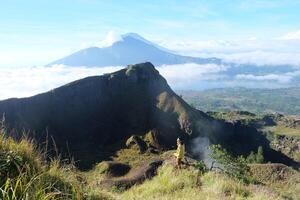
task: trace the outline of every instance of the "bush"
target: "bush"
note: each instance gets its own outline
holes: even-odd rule
[[[259,145],[256,157],[256,162],[259,163],[264,163],[263,149],[261,145],[260,147]]]
[[[255,152],[251,151],[246,160],[247,160],[248,163],[257,163],[259,164],[264,163],[263,149],[262,146],[259,146],[257,152],[258,153],[253,153]]]
[[[196,169],[197,169],[200,174],[203,174],[207,172],[208,170],[207,166],[205,164],[202,160],[198,161],[197,161],[194,166],[195,168]]]
[[[228,175],[234,178],[236,178],[243,181],[244,182],[248,183],[253,181],[252,176],[251,178],[250,168],[247,164],[247,163],[246,159],[242,156],[240,156],[236,158],[232,156],[224,149],[219,145],[212,145],[208,148],[212,151],[210,155],[213,160],[214,158],[214,164],[213,162],[212,168],[217,168],[222,171],[226,173]],[[214,166],[215,162],[220,166]]]
[[[199,160],[201,161],[197,161],[194,165],[195,168],[198,172],[196,181],[196,185],[200,185],[200,180],[199,180],[202,175],[207,172],[208,172],[208,169],[204,162],[205,161]]]
[[[256,156],[254,152],[252,151],[251,151],[246,160],[247,160],[248,163],[256,163]]]

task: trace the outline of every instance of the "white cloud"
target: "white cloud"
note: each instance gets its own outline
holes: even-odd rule
[[[226,62],[228,62],[240,64],[254,64],[259,66],[270,65],[276,66],[277,65],[291,65],[295,67],[299,67],[300,65],[300,52],[295,53],[293,52],[288,53],[284,52],[280,52],[260,51],[251,51],[247,52],[234,53],[226,54],[217,53],[219,54],[213,54],[213,56],[223,59]],[[212,56],[212,54],[205,54],[207,55],[203,55],[206,57]]]
[[[277,87],[296,86],[294,81],[300,77],[300,70],[286,73],[279,74],[271,73],[262,75],[252,74],[242,74],[230,75],[226,73],[230,71],[230,66],[213,64],[201,64],[188,63],[190,64],[174,65],[164,65],[157,68],[161,75],[165,77],[168,82],[173,89],[201,89],[239,86],[260,88],[265,87],[272,88]],[[92,68],[84,67],[70,67],[62,65],[55,65],[51,67],[34,67],[12,68],[0,68],[0,99],[3,99],[15,97],[25,97],[48,91],[52,89],[68,83],[88,76],[99,75],[119,70],[124,67],[96,67]]]
[[[263,75],[253,74],[233,74],[229,73],[231,67],[226,65],[208,64],[201,65],[192,63],[188,64],[172,65],[164,65],[158,68],[159,72],[165,77],[170,85],[174,89],[204,89],[211,88],[234,87],[239,87],[262,88],[275,88],[295,86],[300,84],[293,81],[300,76],[300,70],[293,71],[279,74],[271,73],[267,73]]]
[[[72,67],[61,65],[54,65],[51,67],[41,67],[7,68],[0,68],[0,99],[3,99],[15,97],[26,97],[51,90],[52,89],[68,83],[88,76],[99,75],[116,71],[123,67],[95,67],[91,68],[85,67]],[[191,85],[197,84],[198,81],[212,81],[224,78],[223,76],[217,73],[227,70],[227,66],[210,64],[206,65],[201,65],[190,63],[192,64],[174,65],[164,65],[157,68],[162,75],[166,78],[171,87],[178,88],[187,88]]]
[[[224,78],[224,75],[219,74],[219,72],[223,72],[227,70],[228,66],[223,65],[209,64],[201,64],[187,63],[189,64],[167,65],[161,65],[163,66],[157,68],[162,76],[164,76],[167,80],[171,87],[178,88],[184,88],[188,89],[188,87],[192,85],[196,85],[199,81],[216,81],[216,80]]]
[[[116,42],[121,41],[122,39],[122,37],[118,34],[113,31],[109,31],[106,36],[105,39],[97,43],[96,42],[96,46],[101,48],[102,47],[106,47],[110,46]]]
[[[295,31],[291,32],[290,32],[280,37],[279,38],[279,39],[286,40],[300,40],[300,30]]]
[[[35,67],[27,68],[29,67],[19,68],[0,68],[0,99],[15,97],[25,97],[30,96],[47,91],[65,84],[75,80],[94,75],[100,75],[111,72],[121,69],[121,67],[110,67],[96,68],[78,67],[74,68],[61,65],[55,65],[51,67]]]
[[[254,37],[249,37],[251,38],[240,40],[203,40],[205,41],[197,40],[186,40],[158,41],[163,46],[165,46],[170,49],[174,50],[180,54],[198,57],[217,57],[223,59],[227,62],[230,62],[240,64],[270,65],[287,65],[300,66],[300,40],[284,40],[280,39],[261,40]]]
[[[274,81],[285,84],[290,83],[294,77],[300,76],[300,71],[293,71],[295,72],[291,72],[280,74],[270,74],[262,75],[244,74],[237,74],[235,78],[239,80],[243,80],[258,81]]]
[[[236,76],[236,79],[244,80],[259,81],[276,81],[284,83],[290,82],[290,81],[292,77],[288,76],[283,76],[274,74],[262,75],[258,76],[250,74],[240,74]]]

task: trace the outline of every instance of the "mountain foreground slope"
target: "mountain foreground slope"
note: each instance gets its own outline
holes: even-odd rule
[[[257,131],[256,127],[246,125],[240,120],[225,120],[210,112],[211,117],[204,113],[191,107],[172,91],[165,80],[155,69],[151,63],[143,63],[130,66],[114,73],[82,79],[40,95],[21,99],[10,99],[0,102],[0,113],[4,115],[6,122],[0,121],[0,199],[76,199],[80,200],[121,199],[247,199],[299,199],[300,173],[288,166],[273,162],[281,162],[296,168],[294,157],[271,148],[265,136]],[[206,157],[208,145],[216,143],[224,146],[229,152],[223,151],[221,159],[226,158],[230,160],[224,169],[204,164]],[[187,150],[182,170],[177,168],[173,150],[175,141],[178,136],[185,138]],[[44,147],[44,153],[31,140],[21,137],[24,129]],[[65,157],[74,156],[76,163],[61,160],[59,155],[48,154],[50,147]],[[263,161],[274,163],[262,164],[256,160],[250,162],[249,156],[262,155]],[[264,151],[257,155],[250,151],[258,151],[258,147]],[[89,171],[79,171],[74,164],[85,169]],[[254,116],[249,113],[241,112],[240,115]],[[225,171],[229,166],[232,171]],[[52,142],[56,144],[46,146]]]
[[[63,199],[68,200],[127,200],[138,199],[148,200],[159,199],[174,200],[191,199],[200,200],[204,199],[211,200],[221,199],[219,200],[244,199],[259,200],[263,199],[282,200],[286,199],[299,200],[300,184],[300,172],[281,164],[255,164],[250,165],[251,175],[257,182],[247,183],[227,175],[223,172],[212,170],[199,170],[194,161],[185,164],[184,168],[179,170],[175,168],[173,155],[174,151],[170,151],[156,157],[165,157],[161,166],[152,166],[159,161],[154,162],[147,158],[151,165],[144,165],[127,169],[124,174],[124,166],[130,166],[124,163],[105,161],[99,163],[91,170],[83,172],[78,170],[72,165],[63,163],[57,159],[45,160],[45,154],[41,154],[39,150],[35,148],[33,143],[25,139],[20,141],[16,141],[11,138],[2,136],[8,133],[1,126],[0,133],[0,152],[1,170],[0,178],[0,199],[7,200],[29,199],[36,200],[44,199],[49,200]],[[131,155],[136,161],[147,155],[138,153],[133,149],[131,149]],[[136,175],[144,172],[145,167],[153,169],[140,176],[144,179],[137,179]],[[113,183],[112,187],[106,185]]]
[[[132,135],[142,135],[149,133],[155,142],[154,146],[158,148],[170,148],[175,145],[176,138],[180,136],[185,137],[196,137],[200,132],[204,132],[208,134],[217,132],[217,126],[214,126],[215,121],[202,112],[192,108],[171,90],[166,81],[154,67],[151,63],[141,63],[143,64],[130,65],[126,68],[114,73],[82,79],[42,94],[27,98],[17,99],[9,99],[0,102],[0,113],[5,115],[6,124],[10,127],[19,130],[26,130],[41,142],[48,140],[52,137],[58,147],[72,152],[76,159],[83,160],[87,163],[87,157],[97,158],[101,160],[108,156],[104,152],[108,153],[112,152],[122,144]],[[21,133],[16,133],[17,137]]]
[[[0,102],[0,114],[5,116],[7,127],[12,130],[14,137],[18,138],[23,135],[22,130],[29,132],[29,136],[35,138],[41,144],[46,144],[56,148],[64,157],[71,156],[83,167],[90,167],[96,162],[109,159],[118,151],[125,148],[128,139],[140,144],[142,152],[146,149],[147,145],[139,140],[136,136],[141,136],[149,141],[148,146],[158,150],[175,148],[177,136],[185,139],[187,143],[191,142],[191,145],[187,145],[188,150],[196,156],[204,156],[208,144],[195,143],[194,139],[200,137],[206,137],[210,143],[222,144],[237,155],[246,154],[260,146],[264,146],[266,159],[292,165],[293,163],[289,158],[269,148],[269,141],[255,130],[237,123],[230,123],[215,119],[202,112],[191,107],[180,97],[174,93],[165,80],[154,67],[151,63],[142,63],[130,66],[119,71],[101,76],[88,77],[68,84],[48,92],[27,98],[5,100]]]

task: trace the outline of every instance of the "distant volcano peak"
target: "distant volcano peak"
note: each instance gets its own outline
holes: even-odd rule
[[[121,37],[123,40],[132,39],[138,40],[144,43],[155,46],[159,46],[154,43],[146,39],[140,35],[136,33],[130,32],[132,33],[128,33],[121,35]]]
[[[131,32],[129,33],[128,33],[121,35],[121,38],[126,39],[124,38],[130,37],[136,39],[138,39],[142,41],[149,41],[147,40],[138,34],[136,33]]]
[[[69,66],[81,66],[94,67],[117,66],[123,66],[127,65],[131,63],[135,63],[150,62],[157,66],[163,65],[174,64],[195,63],[199,64],[221,62],[213,58],[198,58],[186,56],[178,55],[165,48],[145,39],[137,33],[128,33],[121,36],[121,39],[115,42],[111,46],[100,48],[89,48],[83,49],[68,56],[53,62],[48,65],[61,64]]]

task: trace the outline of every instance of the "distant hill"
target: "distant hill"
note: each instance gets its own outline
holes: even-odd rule
[[[130,33],[122,36],[122,40],[116,42],[111,46],[102,48],[94,47],[83,49],[70,55],[55,61],[48,65],[61,64],[69,66],[86,66],[90,67],[115,66],[123,66],[132,63],[150,62],[154,64],[154,65],[171,64],[196,63],[200,64],[205,63],[220,63],[221,61],[215,58],[198,58],[174,54],[174,53],[147,40],[135,33]]]
[[[213,89],[201,91],[178,91],[186,101],[193,105],[197,108],[204,111],[230,111],[243,110],[258,113],[277,112],[294,115],[300,115],[300,87],[294,88],[268,89],[257,89],[237,88],[233,88]]]

